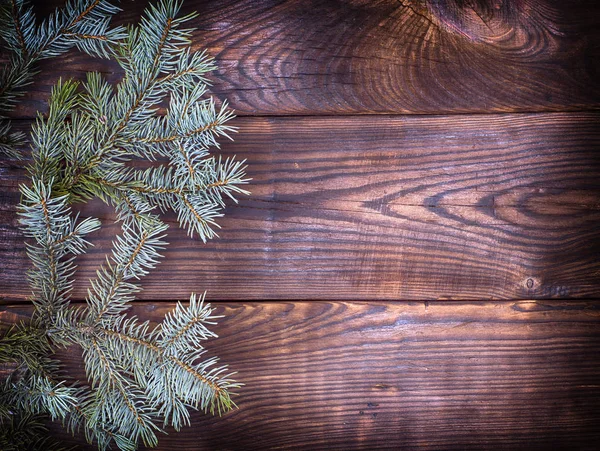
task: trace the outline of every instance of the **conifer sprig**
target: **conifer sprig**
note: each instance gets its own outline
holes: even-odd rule
[[[13,28],[4,34],[9,47],[23,60],[54,56],[73,44],[91,53],[113,56],[125,72],[122,81],[113,87],[97,73],[88,74],[86,82],[61,81],[53,88],[47,115],[38,115],[31,137],[30,186],[23,186],[19,220],[31,242],[26,245],[34,267],[30,273],[35,312],[30,326],[4,334],[0,345],[14,346],[14,336],[26,334],[33,343],[22,363],[11,350],[9,361],[21,363],[0,394],[0,423],[13,418],[11,409],[2,407],[15,404],[24,417],[44,413],[63,422],[70,431],[81,431],[102,450],[114,445],[122,449],[135,450],[139,441],[154,447],[163,427],[172,426],[177,430],[190,423],[189,408],[220,414],[235,406],[230,395],[238,385],[215,357],[207,358],[201,342],[216,336],[210,329],[215,323],[214,309],[192,293],[188,306],[179,305],[156,327],[126,313],[141,288],[137,281],[154,269],[161,257],[167,227],[159,213],[171,209],[191,236],[197,234],[203,242],[216,236],[217,218],[221,216],[226,200],[247,193],[244,161],[212,155],[222,137],[228,138],[236,130],[228,124],[233,115],[225,103],[219,109],[207,95],[207,73],[215,67],[208,55],[189,51],[191,29],[182,28],[194,15],[179,17],[180,1],[162,0],[147,10],[138,26],[109,31],[107,17],[116,10],[104,0],[73,1],[37,28],[23,1],[13,1]],[[79,219],[69,206],[75,202],[84,202],[96,197],[114,207],[123,228],[113,242],[113,251],[90,284],[85,307],[70,305],[76,257],[89,247],[88,236],[101,226],[95,218]],[[58,372],[59,364],[46,356],[55,346],[74,346],[82,350],[89,386],[64,383]],[[135,168],[140,158],[153,162],[149,169]],[[158,116],[159,106],[166,106],[166,115]],[[30,39],[35,30],[41,37]]]
[[[9,63],[0,69],[0,152],[12,158],[21,158],[17,149],[25,144],[25,134],[18,132],[11,132],[10,122],[5,118],[5,114],[13,109],[36,73],[36,63],[40,60],[58,56],[75,47],[93,56],[108,57],[112,55],[114,48],[125,36],[125,27],[110,28],[110,19],[120,9],[105,0],[69,0],[63,8],[59,8],[49,17],[39,24],[33,9],[27,0],[5,0],[0,5],[0,36],[9,55]]]

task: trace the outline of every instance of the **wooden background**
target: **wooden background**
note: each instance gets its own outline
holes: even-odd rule
[[[203,290],[225,316],[209,349],[240,374],[239,409],[218,419],[194,414],[192,427],[161,439],[159,449],[214,450],[282,449],[600,449],[600,267],[600,3],[595,1],[521,0],[243,0],[185,1],[184,11],[198,10],[194,48],[207,48],[219,64],[212,91],[219,100],[228,99],[238,115],[239,134],[222,151],[248,160],[252,195],[227,209],[219,239],[204,245],[172,226],[168,240],[171,244],[159,268],[143,282],[144,289],[133,311],[143,318],[158,321],[176,302]],[[28,264],[16,217],[19,184],[25,181],[22,164],[4,159],[0,164],[0,321],[11,322],[28,315],[26,272]],[[112,82],[121,76],[115,64],[74,53],[43,63],[39,77],[14,115],[16,126],[26,130],[37,110],[43,111],[50,88],[60,76],[82,79],[86,71],[99,70]],[[75,298],[83,301],[88,281],[108,250],[118,228],[109,209],[92,202],[82,212],[101,218],[105,227],[91,238],[96,247],[80,261]],[[146,2],[123,0],[118,22],[136,21]],[[82,378],[81,361],[66,353],[69,373]],[[39,2],[36,9],[43,15],[61,2]],[[51,430],[72,443],[82,444],[56,427]]]

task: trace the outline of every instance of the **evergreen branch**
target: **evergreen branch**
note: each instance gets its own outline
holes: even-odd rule
[[[184,307],[179,301],[174,310],[166,314],[157,335],[160,336],[160,345],[168,349],[176,343],[180,337],[185,336],[186,331],[188,331],[195,325],[203,323],[216,324],[207,320],[219,318],[210,316],[213,311],[208,304],[204,305],[204,301],[205,293],[198,299],[196,295],[192,293],[188,307]],[[217,337],[216,335],[208,331],[199,338],[204,340],[209,336]]]
[[[142,18],[141,32],[146,34],[149,38],[155,31],[156,22],[160,23],[161,34],[152,59],[152,68],[156,68],[163,49],[173,29],[173,19],[180,7],[175,3],[170,1],[161,3],[159,8],[152,6],[145,17]],[[117,125],[111,141],[108,144],[108,148],[112,146],[133,115],[143,103],[144,99],[152,94],[152,89],[151,79],[148,77],[140,77],[141,67],[147,66],[147,54],[144,58],[132,61],[126,66],[134,68],[135,80],[127,79],[125,81],[135,81],[138,87],[125,85],[134,89],[136,94],[129,108],[121,115],[122,119]],[[135,48],[140,48],[140,44],[149,45],[142,40],[131,42],[138,37],[138,33],[129,32],[129,47]],[[143,79],[149,79],[145,83]]]
[[[205,51],[190,53],[189,48],[180,53],[172,72],[158,78],[154,82],[155,86],[164,87],[172,89],[178,87],[187,87],[191,84],[196,84],[196,87],[199,91],[196,97],[197,99],[201,97],[205,90],[205,86],[210,82],[203,76],[207,73],[216,69],[213,59],[208,56]]]
[[[177,145],[177,149],[181,155],[184,160],[185,166],[188,172],[189,176],[192,180],[196,178],[197,172],[192,162],[192,157],[180,141]]]
[[[89,243],[85,240],[84,236],[98,229],[100,225],[96,219],[87,219],[77,224],[77,217],[70,218],[70,209],[66,202],[66,197],[52,198],[49,187],[42,182],[34,182],[31,188],[22,186],[23,203],[19,207],[21,216],[20,223],[25,227],[25,235],[35,239],[37,245],[28,245],[28,253],[34,264],[35,268],[30,277],[34,288],[34,300],[38,313],[48,321],[60,309],[68,305],[70,291],[72,283],[71,277],[75,270],[73,259],[69,255],[77,255],[83,252]]]
[[[112,53],[111,47],[117,45],[124,36],[124,28],[120,27],[109,29],[110,17],[119,10],[105,0],[93,0],[86,5],[83,0],[69,0],[64,8],[58,10],[47,20],[37,27],[33,7],[26,7],[27,3],[23,0],[11,0],[1,8],[0,35],[5,41],[13,54],[9,61],[9,65],[0,72],[0,111],[8,111],[14,107],[18,98],[23,94],[23,88],[32,81],[35,72],[34,67],[38,60],[59,55],[76,46],[89,54],[108,57]],[[22,143],[19,139],[19,135],[0,134],[0,151],[12,158],[22,158],[17,149]]]
[[[167,244],[160,240],[167,227],[165,224],[159,224],[154,229],[146,230],[143,225],[130,221],[123,224],[123,235],[113,242],[113,251],[112,262],[107,261],[107,265],[98,272],[98,279],[92,283],[92,291],[88,295],[89,312],[88,319],[93,325],[104,319],[110,320],[110,316],[116,315],[127,309],[132,294],[139,290],[137,286],[126,282],[133,278],[139,279],[155,266],[160,255],[157,251]]]
[[[57,383],[49,377],[39,377],[34,376],[28,390],[27,397],[22,401],[29,403],[29,407],[36,413],[46,412],[52,420],[65,418],[77,401],[77,394],[78,390],[74,387],[65,386],[63,382]]]
[[[170,32],[172,25],[173,17],[167,17],[165,25],[162,32],[154,58],[152,66],[154,67],[158,67],[159,59],[160,61],[161,54]]]
[[[214,218],[223,216],[218,210],[218,205],[214,204],[204,204],[204,198],[185,194],[178,197],[175,209],[178,215],[178,219],[181,225],[188,230],[188,234],[192,237],[194,232],[198,233],[200,238],[203,242],[218,236],[212,227],[221,227],[215,222]]]
[[[91,380],[99,385],[103,380],[108,382],[105,384],[110,388],[116,389],[122,397],[127,407],[134,416],[138,423],[143,424],[144,421],[141,415],[134,406],[134,401],[129,398],[129,393],[124,386],[124,379],[116,369],[114,365],[99,345],[97,341],[94,337],[90,337],[89,340],[99,360],[102,364],[102,372],[97,374],[103,374],[97,381]]]
[[[108,40],[107,36],[103,35],[95,35],[79,33],[74,33],[70,32],[68,33],[62,33],[67,37],[76,38],[82,40],[88,40],[88,39],[101,41],[105,42]]]
[[[32,132],[31,187],[22,187],[23,200],[18,214],[26,236],[33,241],[26,244],[33,266],[30,277],[36,309],[35,324],[50,347],[76,344],[82,348],[90,389],[55,383],[53,364],[36,351],[26,362],[17,364],[21,379],[10,387],[20,393],[18,400],[32,399],[31,408],[62,420],[72,432],[83,426],[88,441],[96,441],[101,450],[115,443],[119,448],[133,450],[140,439],[149,446],[156,445],[158,422],[178,428],[189,423],[188,407],[219,413],[233,407],[230,390],[240,386],[216,364],[217,358],[205,358],[200,341],[217,336],[208,329],[215,319],[209,306],[192,296],[188,307],[178,306],[160,325],[150,330],[149,323],[124,315],[140,286],[132,279],[140,279],[157,265],[166,226],[155,209],[176,211],[181,226],[204,241],[215,236],[216,218],[222,216],[226,198],[248,193],[240,187],[248,182],[243,161],[210,157],[209,148],[219,148],[218,138],[236,131],[226,123],[233,117],[225,102],[219,110],[211,98],[203,98],[208,84],[204,74],[215,67],[205,53],[189,52],[191,30],[180,27],[194,15],[178,18],[179,1],[163,0],[146,12],[140,23],[116,41],[120,29],[108,30],[108,17],[116,10],[104,0],[73,0],[37,27],[31,10],[14,0],[20,9],[22,44],[14,28],[1,34],[14,51],[24,43],[30,61],[57,54],[75,45],[86,51],[113,55],[126,73],[115,89],[98,74],[89,74],[85,83],[59,81],[51,93],[48,116],[39,115]],[[79,220],[68,204],[88,200],[95,197],[114,207],[123,232],[114,239],[112,252],[91,283],[84,309],[69,304],[75,269],[74,257],[87,249],[86,235],[100,227],[96,219]],[[11,81],[13,87],[0,94],[12,106],[29,74],[23,59],[12,70],[0,72],[0,77]],[[137,156],[154,162],[159,156],[169,161],[143,170],[136,168]],[[0,129],[0,144],[11,137],[8,125]],[[167,115],[157,116],[157,104],[167,104]],[[28,411],[24,402],[18,401],[18,409]]]
[[[23,59],[28,57],[28,47],[27,43],[33,34],[35,29],[35,19],[32,7],[27,7],[27,1],[19,0],[4,1],[0,7],[1,19],[2,25],[0,29],[0,35],[4,40],[9,50],[13,52],[16,58]]]
[[[21,154],[18,149],[24,145],[26,140],[25,134],[21,132],[10,132],[11,126],[10,122],[0,119],[0,155],[2,153],[10,158],[17,159],[22,158]]]
[[[0,74],[0,99],[4,100],[0,107],[1,111],[9,111],[14,107],[15,101],[15,97],[22,95],[21,89],[29,83],[32,76],[31,62],[14,55],[13,55],[7,66],[2,67]]]
[[[154,352],[159,360],[159,362],[163,362],[165,358],[169,360],[192,375],[196,379],[200,382],[207,385],[212,390],[215,392],[215,397],[220,395],[223,390],[219,385],[202,374],[183,361],[173,355],[168,354],[165,350],[154,343],[150,341],[130,336],[124,333],[104,328],[97,327],[94,332],[103,334],[107,336],[116,338],[120,341],[125,342],[132,343],[136,345],[144,347]]]
[[[73,405],[73,406],[67,421],[67,430],[74,434],[83,423],[87,441],[91,444],[95,439],[98,443],[98,449],[104,449],[109,448],[111,440],[117,441],[124,438],[124,437],[114,433],[103,426],[103,425],[93,421],[90,415],[89,416],[79,404]],[[132,451],[136,449],[135,443],[129,440],[127,446],[119,446],[120,449],[126,449]]]
[[[98,326],[90,327],[82,325],[77,326],[78,333],[87,338],[81,339],[84,343],[93,338],[98,355],[101,351],[100,338],[112,354],[110,358],[104,353],[103,363],[105,371],[117,372],[117,367],[129,368],[129,373],[135,375],[135,382],[140,388],[145,387],[146,395],[152,398],[163,413],[170,412],[174,415],[170,420],[177,429],[188,416],[178,409],[179,403],[199,405],[205,410],[221,410],[232,406],[230,395],[225,389],[240,385],[233,383],[227,379],[217,379],[219,372],[207,372],[203,369],[215,362],[214,358],[195,367],[190,362],[199,354],[195,352],[188,362],[160,345],[151,337],[161,333],[160,327],[148,335],[148,322],[137,325],[135,317],[124,321],[123,317],[108,327]],[[180,377],[175,377],[174,368],[179,368],[204,388],[200,390],[201,396],[197,399],[192,395],[198,391],[178,388],[181,383]],[[127,379],[114,373],[111,380],[125,390],[128,390],[124,383]],[[98,388],[105,392],[107,388],[99,382]],[[140,348],[145,349],[151,353],[140,354]],[[154,375],[150,381],[146,378],[149,373]],[[130,409],[136,404],[130,400]],[[168,364],[175,365],[170,368]]]
[[[188,68],[175,73],[171,73],[164,76],[156,79],[155,83],[158,85],[165,85],[169,83],[177,80],[182,79],[187,76],[195,73],[194,68]]]
[[[109,356],[102,348],[95,337],[90,337],[88,341],[85,357],[86,368],[98,390],[96,398],[101,406],[95,412],[103,421],[91,421],[95,423],[104,424],[108,422],[114,425],[120,433],[131,437],[135,443],[141,436],[146,446],[156,446],[158,440],[153,431],[158,429],[144,409],[138,407],[140,393],[136,393],[131,381],[121,375]],[[97,362],[101,364],[95,371],[90,371],[92,365]],[[126,409],[119,409],[123,405]],[[102,407],[110,409],[105,411]],[[117,416],[111,419],[113,415]]]
[[[181,368],[191,375],[195,379],[201,383],[206,385],[215,392],[215,399],[223,392],[220,386],[216,383],[208,378],[192,367],[175,356],[169,355],[168,358]]]
[[[182,135],[174,135],[159,137],[146,137],[134,138],[127,141],[127,142],[154,143],[161,143],[177,141],[187,138],[209,131],[215,131],[220,124],[214,121],[207,124],[205,124],[193,130],[187,131]]]
[[[183,325],[173,336],[169,338],[165,344],[167,348],[172,346],[179,341],[189,333],[192,328],[200,326],[206,321],[206,315],[198,315],[193,317],[188,320],[187,324]],[[201,338],[206,338],[208,336],[216,336],[203,327],[203,337]]]
[[[125,183],[111,182],[111,181],[101,177],[96,177],[95,181],[99,184],[125,192],[130,191],[146,194],[172,194],[183,195],[192,192],[181,188],[154,187],[133,181],[129,183]]]
[[[120,317],[117,321],[109,325],[100,325],[88,326],[83,323],[76,327],[79,334],[97,337],[101,336],[114,338],[123,343],[138,345],[116,354],[120,358],[132,358],[131,364],[142,365],[155,362],[162,365],[166,358],[192,374],[200,381],[206,384],[218,394],[223,389],[205,376],[195,370],[188,364],[176,356],[178,350],[186,350],[189,343],[193,342],[198,346],[196,338],[200,329],[201,339],[205,340],[217,336],[205,328],[204,324],[216,324],[208,320],[218,318],[210,316],[212,312],[209,305],[204,306],[200,304],[199,308],[200,312],[191,317],[181,318],[187,311],[197,309],[196,297],[192,294],[190,306],[186,309],[179,303],[175,312],[167,316],[165,322],[152,332],[148,333],[148,321],[138,325],[135,316],[124,321],[124,317]],[[174,328],[173,322],[177,323],[182,328],[166,341],[162,338],[166,330]],[[146,355],[144,359],[140,359],[136,352],[137,346],[141,346],[152,352],[152,356]],[[196,329],[194,333],[189,332]]]
[[[130,336],[121,332],[96,327],[95,331],[111,337],[117,338],[119,340],[125,342],[133,343],[137,345],[142,346],[154,352],[160,360],[162,362],[165,358],[171,361],[192,375],[200,382],[207,385],[215,392],[216,396],[220,395],[223,390],[219,385],[199,372],[195,370],[188,364],[173,355],[168,354],[165,350],[154,343],[150,341]],[[193,325],[188,326],[192,327]]]
[[[0,448],[4,451],[20,451],[24,450],[41,451],[66,451],[67,449],[48,436],[48,430],[45,425],[44,416],[25,413],[15,413],[0,419]]]
[[[0,364],[15,364],[12,373],[15,374],[25,371],[34,374],[49,377],[50,373],[56,370],[56,362],[44,357],[50,352],[51,347],[47,337],[39,327],[35,324],[27,325],[23,323],[19,323],[14,325],[0,335]]]
[[[194,354],[188,354],[189,345],[193,343],[198,347],[198,341],[217,336],[206,328],[204,324],[214,324],[211,305],[204,305],[202,299],[198,302],[193,294],[186,309],[180,303],[174,312],[168,315],[163,323],[149,334],[147,321],[139,325],[135,317],[126,320],[121,316],[110,324],[89,326],[82,323],[74,327],[80,335],[87,337],[92,336],[98,339],[109,340],[106,346],[113,351],[112,358],[123,368],[130,368],[130,373],[134,374],[136,382],[141,387],[146,387],[147,394],[154,397],[161,393],[173,391],[166,386],[148,391],[146,374],[164,374],[166,362],[170,362],[208,389],[202,397],[201,405],[212,410],[215,406],[220,409],[231,401],[224,387],[239,386],[225,379],[216,379],[215,376],[200,369],[212,364],[215,360],[210,360],[197,367],[192,366],[192,361],[199,355],[197,350]],[[175,390],[175,394],[181,401],[190,402],[186,391]],[[160,399],[167,404],[172,404],[175,399]],[[149,353],[140,354],[140,348],[146,349]],[[163,379],[163,385],[173,383],[164,381],[173,379]]]
[[[147,340],[131,336],[121,332],[100,327],[96,327],[95,332],[99,333],[119,339],[120,341],[132,343],[146,348],[153,351],[162,356],[162,350],[155,344]]]
[[[5,381],[4,386],[0,386],[0,449],[14,449],[6,446],[6,441],[12,444],[21,443],[16,449],[39,449],[40,451],[54,448],[50,447],[51,443],[41,439],[46,435],[34,430],[31,435],[15,438],[12,423],[15,418],[40,418],[43,412],[53,417],[62,419],[69,431],[74,432],[84,423],[87,437],[90,443],[96,438],[99,444],[104,443],[103,450],[112,440],[122,443],[121,449],[135,450],[134,443],[122,436],[118,436],[102,426],[102,424],[94,423],[84,409],[85,401],[84,390],[73,387],[65,387],[63,382],[56,382],[57,363],[44,356],[50,352],[50,344],[42,329],[37,326],[20,324],[12,327],[4,336],[0,337],[0,363],[24,361],[25,369],[20,365],[13,370],[13,375]]]
[[[102,0],[93,0],[87,8],[83,11],[70,23],[68,28],[72,27],[81,21],[87,16],[91,13],[94,8],[99,5]]]
[[[120,10],[104,0],[91,0],[87,5],[82,1],[74,2],[70,0],[62,10],[58,10],[46,21],[40,27],[40,33],[43,38],[41,43],[32,55],[32,59],[41,59],[59,55],[76,45],[91,54],[98,56],[108,56],[109,54],[105,47],[92,47],[82,46],[80,41],[66,38],[75,38],[79,35],[90,35],[103,36],[104,39],[99,40],[102,44],[109,43],[117,43],[124,35],[124,30],[121,26],[112,30],[108,30],[108,18]],[[93,29],[96,33],[84,31]]]
[[[22,30],[19,11],[20,8],[18,6],[16,0],[10,0],[11,6],[12,16],[13,22],[20,48],[21,48],[25,55],[27,55],[27,50]]]
[[[120,198],[125,204],[126,205],[128,210],[133,214],[136,221],[141,223],[146,216],[141,209],[140,209],[133,204],[127,193],[124,193]],[[120,219],[126,219],[126,217],[122,218]]]
[[[136,175],[134,180],[123,182],[113,182],[102,177],[95,177],[94,181],[100,185],[123,192],[133,192],[150,195],[172,195],[181,196],[198,195],[203,192],[212,203],[222,204],[221,198],[210,194],[215,191],[226,195],[237,202],[231,193],[234,192],[248,195],[248,191],[241,189],[238,185],[248,183],[249,179],[244,178],[244,161],[238,162],[233,159],[228,159],[224,161],[206,160],[202,173],[205,178],[204,182],[196,181],[194,177],[199,170],[196,165],[192,163],[188,153],[182,150],[181,154],[184,159],[190,178],[195,183],[190,186],[178,186],[171,173],[160,172],[161,167],[156,167]]]

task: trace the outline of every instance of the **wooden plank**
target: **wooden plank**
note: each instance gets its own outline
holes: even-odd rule
[[[158,450],[361,449],[598,449],[600,445],[600,359],[600,304],[596,302],[523,301],[484,303],[364,303],[342,302],[255,303],[217,303],[219,312],[225,315],[215,330],[221,338],[208,342],[207,349],[240,373],[236,377],[245,384],[236,399],[240,409],[217,419],[194,413],[191,427],[161,439]],[[144,319],[159,320],[173,304],[136,304],[132,310]],[[0,321],[14,322],[31,312],[27,306],[4,307]],[[83,369],[72,350],[60,354],[68,363],[68,375],[81,378]]]
[[[588,298],[600,296],[599,221],[600,217],[600,114],[560,113],[535,115],[489,115],[422,117],[281,118],[238,118],[239,133],[234,143],[226,144],[224,154],[248,158],[252,195],[226,211],[220,238],[205,245],[191,240],[175,226],[175,217],[167,217],[173,226],[167,239],[171,243],[159,268],[143,282],[142,300],[186,299],[191,291],[208,291],[211,300],[438,299]],[[0,193],[0,255],[2,271],[0,294],[4,300],[24,300],[29,292],[23,278],[28,264],[15,213],[18,196],[16,186],[24,173],[15,167],[3,166]],[[98,203],[83,208],[83,214],[99,216],[106,227],[91,239],[97,245],[81,260],[75,299],[82,299],[118,228],[110,211]]]
[[[501,1],[419,0],[338,1],[314,0],[309,2],[296,0],[185,0],[185,12],[196,10],[201,14],[192,24],[198,28],[193,39],[195,49],[206,48],[215,57],[220,68],[214,76],[214,93],[221,99],[227,98],[240,115],[295,115],[373,113],[438,113],[546,111],[598,108],[600,104],[600,3],[592,1],[520,0]],[[84,72],[94,70],[102,71],[114,82],[121,72],[114,64],[72,52],[66,57],[44,62],[40,76],[16,116],[33,118],[36,110],[45,110],[49,87],[60,77],[84,78]],[[124,12],[117,17],[120,23],[136,21],[147,2],[120,2]],[[38,4],[41,12],[49,12],[59,0]]]

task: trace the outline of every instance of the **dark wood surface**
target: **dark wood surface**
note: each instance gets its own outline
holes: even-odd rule
[[[266,115],[393,113],[438,113],[548,111],[599,108],[600,101],[600,3],[595,1],[533,0],[301,0],[187,0],[183,11],[199,11],[199,16],[192,24],[198,29],[194,36],[194,47],[208,49],[219,65],[212,92],[222,99],[227,98],[239,114]],[[50,87],[60,75],[81,78],[90,70],[101,70],[113,81],[121,74],[115,65],[72,52],[68,57],[44,62],[41,74],[18,114],[34,115],[36,110],[44,109]],[[147,2],[123,0],[118,21],[124,23],[135,21]],[[58,1],[37,1],[39,12],[49,12]]]
[[[440,299],[590,298],[600,296],[600,227],[600,114],[580,113],[399,117],[287,118],[238,118],[240,131],[234,143],[224,145],[224,152],[248,159],[252,195],[227,209],[219,239],[205,244],[190,239],[170,216],[169,248],[158,270],[144,280],[140,299],[186,299],[191,291],[208,290],[209,299],[231,300],[292,299],[361,299],[365,300]],[[0,215],[4,230],[0,244],[4,275],[0,283],[0,294],[6,300],[26,299],[30,291],[22,278],[29,264],[16,220],[17,182],[23,180],[23,170],[5,166]],[[90,240],[96,245],[80,262],[79,282],[73,296],[84,299],[88,284],[104,257],[118,228],[111,210],[98,203],[84,207],[84,214],[99,216],[106,226]]]
[[[600,111],[600,2],[544,0],[278,0],[185,0],[184,11],[196,10],[194,48],[207,48],[219,65],[212,90],[219,100],[228,99],[239,115],[236,142],[224,144],[223,152],[248,159],[252,195],[227,208],[220,239],[205,244],[188,239],[170,216],[169,248],[155,273],[142,281],[144,289],[132,310],[145,319],[158,321],[176,301],[206,290],[224,313],[209,351],[231,365],[245,385],[236,399],[241,408],[219,419],[194,414],[192,427],[162,439],[161,450],[356,449],[600,449],[600,302]],[[26,182],[22,163],[0,160],[0,322],[8,323],[29,317],[24,241],[17,226],[18,184]],[[114,83],[122,74],[114,64],[73,53],[47,62],[14,116],[17,127],[26,129],[37,110],[44,111],[50,87],[60,77],[84,78],[85,71],[98,70]],[[80,261],[74,299],[83,300],[88,283],[118,230],[110,210],[96,202],[83,207],[82,214],[101,217],[104,229],[90,238],[96,246]],[[147,2],[123,0],[119,23],[135,21]],[[62,352],[70,376],[82,379],[84,370],[75,353]],[[35,1],[39,13],[47,13],[61,1]],[[52,431],[70,442],[82,444],[55,427]]]
[[[540,449],[597,449],[600,442],[599,382],[600,378],[600,302],[521,301],[482,303],[415,302],[411,303],[296,302],[290,303],[217,303],[219,312],[226,315],[215,329],[220,338],[208,342],[207,349],[239,373],[235,376],[246,384],[235,399],[240,408],[218,419],[194,413],[192,427],[160,439],[159,450],[364,449]],[[132,310],[146,319],[158,321],[173,304],[137,304]],[[0,322],[12,322],[28,316],[29,308],[12,306],[0,313]],[[70,363],[71,377],[83,377],[82,366],[72,350],[61,354]]]

